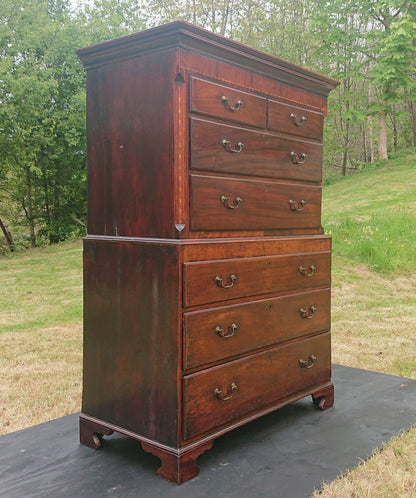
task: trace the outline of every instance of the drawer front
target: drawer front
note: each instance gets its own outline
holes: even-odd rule
[[[323,130],[323,113],[317,112],[307,109],[274,101],[269,101],[268,128],[272,130],[303,137],[314,138],[312,139],[322,140]]]
[[[267,102],[265,98],[197,78],[191,77],[191,88],[190,111],[227,120],[246,124],[257,127],[264,128],[266,124],[266,116]]]
[[[309,142],[278,137],[234,127],[196,119],[191,119],[191,169],[201,170],[224,173],[239,174],[315,182],[320,182],[322,177],[322,145]]]
[[[330,289],[314,291],[241,304],[215,308],[201,311],[184,313],[184,320],[185,368],[189,369],[237,355],[292,339],[319,332],[329,330],[330,326]]]
[[[271,406],[279,400],[330,380],[330,334],[325,334],[279,347],[194,374],[184,378],[184,438],[188,439],[249,414],[264,407]]]
[[[325,252],[288,255],[242,258],[184,263],[184,305],[187,307],[270,293],[303,290],[330,286],[330,252]]]
[[[221,177],[190,175],[191,199],[191,229],[207,231],[212,230],[258,230],[298,228],[320,228],[321,200],[321,187],[317,186],[249,180],[232,179]]]

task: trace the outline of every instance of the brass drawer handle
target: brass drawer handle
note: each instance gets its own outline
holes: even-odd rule
[[[221,337],[226,338],[230,338],[234,336],[238,328],[238,326],[236,323],[232,323],[228,330],[230,330],[230,333],[226,334],[224,330],[219,326],[218,325],[215,329],[215,333]]]
[[[237,386],[235,382],[232,382],[228,389],[227,396],[224,397],[223,393],[221,389],[217,388],[214,390],[214,394],[217,399],[224,401],[226,401],[232,398],[236,389],[237,389]]]
[[[298,269],[299,273],[303,276],[305,276],[310,277],[314,275],[317,269],[317,268],[315,265],[311,264],[308,269],[303,266],[299,266]]]
[[[299,121],[297,119],[297,115],[293,113],[291,113],[289,117],[294,124],[299,127],[305,124],[307,120],[307,117],[303,115]]]
[[[238,142],[236,147],[234,150],[231,146],[231,141],[224,139],[221,141],[223,147],[229,152],[235,153],[239,153],[243,151],[245,146],[244,147],[244,143],[240,142]]]
[[[303,307],[298,310],[300,315],[302,318],[309,319],[313,318],[314,315],[317,309],[318,308],[314,305],[309,306],[309,310],[307,310],[304,308]]]
[[[230,200],[229,197],[222,195],[220,197],[220,201],[226,208],[231,209],[236,209],[241,205],[243,201],[242,198],[241,198],[237,196],[234,200],[233,204],[230,204]]]
[[[234,283],[237,282],[237,276],[233,274],[231,274],[229,278],[230,280],[230,284],[224,284],[224,282],[222,278],[218,276],[216,276],[214,280],[217,286],[218,286],[225,289],[233,287]]]
[[[221,98],[221,100],[224,105],[228,110],[233,111],[240,111],[243,106],[243,101],[239,100],[236,102],[236,106],[234,107],[230,104],[229,99],[229,98],[224,95]]]
[[[293,164],[304,164],[307,157],[307,155],[306,153],[302,153],[300,156],[296,153],[292,151],[290,154],[291,159]]]
[[[304,200],[298,201],[289,200],[289,206],[292,211],[302,211],[307,202],[307,201]]]
[[[308,369],[312,368],[315,364],[317,358],[316,355],[312,354],[313,355],[310,355],[307,361],[303,359],[299,359],[298,361],[301,368],[305,368]]]

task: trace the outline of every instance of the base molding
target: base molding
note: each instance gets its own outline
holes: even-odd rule
[[[204,436],[197,440],[178,448],[167,446],[125,429],[83,413],[80,414],[79,422],[80,438],[80,444],[96,450],[101,448],[102,438],[115,432],[128,436],[140,442],[143,450],[154,455],[160,459],[161,464],[157,471],[158,475],[177,484],[181,484],[197,476],[200,470],[197,461],[198,457],[211,448],[216,438],[238,427],[302,398],[311,395],[313,403],[321,410],[325,410],[334,405],[334,386],[332,382],[328,382],[323,385],[281,401],[275,405],[228,426],[214,433]]]

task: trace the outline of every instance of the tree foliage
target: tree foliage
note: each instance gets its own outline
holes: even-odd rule
[[[0,217],[5,241],[34,245],[45,241],[51,243],[82,233],[86,214],[85,182],[86,170],[85,143],[85,85],[84,72],[75,49],[177,19],[182,19],[340,80],[340,86],[330,95],[329,112],[326,122],[324,158],[326,174],[345,174],[363,167],[374,158],[376,148],[380,157],[386,157],[388,151],[416,145],[416,2],[410,0],[255,0],[76,0],[2,0],[0,7]],[[25,231],[25,239],[19,237]]]

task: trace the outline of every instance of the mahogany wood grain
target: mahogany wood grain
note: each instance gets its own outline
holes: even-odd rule
[[[176,53],[171,50],[157,56],[150,55],[101,67],[89,73],[87,81],[88,101],[87,110],[88,128],[88,233],[121,236],[175,236],[173,188],[174,183],[173,156],[174,131],[172,124],[174,79],[176,75],[175,68]]]
[[[331,237],[324,235],[309,235],[306,237],[295,236],[267,237],[249,237],[233,239],[233,238],[202,239],[182,241],[176,243],[182,246],[184,261],[188,262],[221,259],[253,257],[273,255],[284,255],[301,253],[330,252],[331,248]]]
[[[110,435],[114,432],[104,425],[88,420],[81,415],[79,422],[79,426],[80,444],[81,444],[96,450],[101,448],[101,440],[104,435]]]
[[[312,394],[313,403],[317,406],[322,410],[325,410],[333,406],[334,402],[334,385],[331,383],[330,385],[318,390]]]
[[[184,437],[187,439],[238,418],[288,395],[329,380],[331,371],[330,337],[328,333],[272,349],[184,377]],[[302,367],[298,361],[305,361],[310,368]],[[215,394],[216,389],[220,390],[224,399]],[[231,385],[237,386],[233,392]]]
[[[182,347],[178,331],[180,312],[180,281],[177,248],[170,245],[144,244],[122,241],[88,240],[84,241],[84,360],[82,413],[120,427],[167,445],[177,445],[179,418],[178,383],[179,360]]]
[[[317,186],[272,182],[221,177],[203,176],[192,174],[190,178],[191,186],[191,230],[243,230],[295,228],[320,228],[321,196],[321,187]],[[234,210],[221,202],[221,196],[228,197],[230,206],[235,206],[238,198],[243,202]],[[296,211],[291,209],[291,201],[297,203],[306,202],[302,210]]]
[[[316,112],[311,110],[277,101],[269,101],[268,122],[268,129],[273,130],[298,136],[311,138],[321,140],[323,133],[323,116],[322,112]],[[291,118],[292,113],[295,116]]]
[[[220,302],[242,297],[261,295],[274,292],[309,289],[328,286],[330,282],[330,253],[314,253],[298,254],[287,256],[272,256],[253,258],[240,258],[225,260],[215,260],[203,262],[192,262],[184,264],[184,306],[189,307],[202,304]],[[219,286],[216,282],[217,277],[222,278],[225,288]],[[298,270],[302,265],[306,270],[308,274],[303,274]],[[232,280],[231,275],[236,277],[235,282],[231,285]],[[316,269],[312,270],[313,265]],[[307,275],[313,272],[311,276]]]
[[[161,460],[161,465],[157,471],[158,475],[177,484],[181,484],[197,476],[200,470],[196,460],[204,452],[212,448],[213,440],[195,446],[190,450],[182,452],[171,452],[143,441],[141,443],[143,450],[156,456]]]
[[[191,77],[191,99],[190,108],[191,112],[217,117],[222,119],[246,124],[261,128],[266,127],[266,116],[267,102],[265,98],[245,92],[197,78]],[[229,100],[224,102],[223,97]]]
[[[311,142],[291,139],[253,131],[213,122],[193,118],[190,123],[191,143],[191,153],[190,168],[196,170],[264,177],[277,178],[301,181],[320,182],[322,175],[322,145]],[[224,147],[223,139],[230,143],[229,149]],[[240,152],[235,152],[231,150],[238,150],[238,144],[244,144]],[[298,155],[292,159],[291,153]],[[305,160],[302,155],[306,155]]]
[[[185,369],[191,369],[239,355],[285,341],[330,329],[330,289],[306,292],[244,303],[235,305],[231,305],[193,312],[184,313],[184,335]],[[305,310],[307,314],[302,314],[301,310]]]

